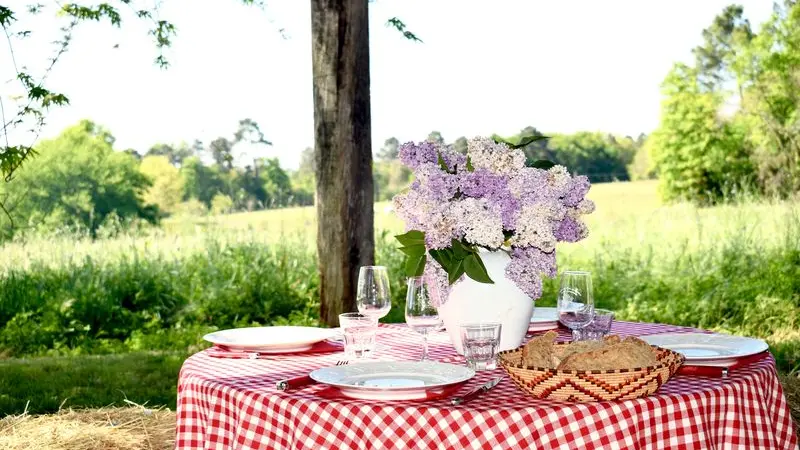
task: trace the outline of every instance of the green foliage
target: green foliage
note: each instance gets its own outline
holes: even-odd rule
[[[69,128],[56,139],[42,142],[38,147],[39,155],[35,167],[29,167],[17,173],[17,178],[4,186],[6,198],[16,224],[5,222],[3,231],[8,237],[18,230],[14,225],[50,230],[63,226],[74,226],[86,229],[93,234],[109,215],[113,213],[123,219],[137,217],[154,222],[157,217],[157,207],[145,205],[143,197],[150,184],[146,176],[139,171],[138,162],[128,154],[114,151],[112,147],[114,140],[110,133],[90,121],[83,121],[77,125]]]
[[[703,89],[699,80],[697,71],[687,66],[678,63],[663,84],[665,100],[662,105],[662,120],[658,130],[652,134],[652,155],[658,171],[663,197],[668,200],[688,200],[702,204],[714,203],[728,194],[741,189],[751,183],[753,169],[750,163],[743,134],[733,123],[718,121],[718,112],[723,100],[721,96]]]
[[[729,193],[746,190],[776,197],[789,197],[800,190],[800,76],[800,5],[794,1],[775,6],[773,15],[756,33],[752,30],[741,6],[727,6],[703,32],[703,44],[693,50],[697,62],[691,67],[678,63],[667,76],[663,86],[665,98],[662,108],[662,120],[651,144],[656,169],[663,182],[662,192],[666,199],[687,199],[702,204],[715,203],[728,197]],[[737,104],[734,111],[725,111],[724,105]]]
[[[172,165],[168,156],[145,156],[140,163],[140,171],[149,178],[151,184],[144,196],[144,201],[148,204],[156,205],[162,213],[173,213],[182,199],[184,194],[184,181],[178,169]]]
[[[213,198],[211,204],[211,213],[217,215],[226,214],[231,212],[233,207],[233,200],[229,196],[222,194],[216,194]]]
[[[453,239],[451,246],[441,249],[433,249],[428,251],[429,255],[442,266],[444,270],[448,273],[449,283],[452,284],[459,280],[465,274],[474,280],[483,283],[493,283],[478,253],[476,245],[467,244],[465,241]],[[425,234],[417,230],[412,230],[400,235],[396,235],[395,239],[403,245],[398,249],[407,256],[405,267],[405,276],[410,277],[417,277],[423,274],[426,262]]]

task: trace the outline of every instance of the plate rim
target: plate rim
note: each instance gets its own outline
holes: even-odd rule
[[[394,392],[398,393],[416,391],[424,391],[449,386],[454,384],[463,383],[475,377],[476,371],[466,366],[435,361],[428,361],[427,363],[457,367],[466,371],[468,376],[455,380],[444,383],[439,383],[431,386],[411,387],[389,387],[367,386],[356,386],[348,384],[330,382],[319,379],[317,373],[321,371],[333,369],[336,370],[346,370],[347,365],[322,367],[311,372],[309,375],[313,380],[322,384],[333,386],[342,390],[350,390],[374,392]],[[410,364],[418,364],[423,361],[376,361],[372,362],[357,363],[358,366],[396,363]],[[355,364],[349,367],[357,365]]]
[[[734,360],[740,358],[757,354],[769,350],[769,345],[765,340],[757,338],[720,333],[713,333],[691,332],[687,333],[675,332],[670,333],[655,333],[639,336],[639,338],[650,344],[665,348],[672,349],[659,343],[654,343],[648,342],[646,338],[661,336],[701,336],[715,338],[719,337],[745,340],[755,343],[753,350],[741,350],[735,354],[704,356],[690,356],[683,353],[676,349],[673,350],[684,355],[686,361],[706,361],[729,360]]]
[[[557,307],[534,307],[529,323],[534,324],[558,323]],[[557,316],[553,319],[547,318],[541,318],[537,320],[534,317],[535,313],[537,309],[541,309],[554,310]]]
[[[227,347],[246,348],[268,348],[278,350],[285,348],[291,349],[303,346],[313,346],[313,344],[329,339],[336,336],[337,332],[333,329],[303,326],[281,325],[275,326],[241,327],[214,331],[210,333],[205,334],[202,339],[215,345],[222,345]],[[221,333],[240,330],[261,329],[276,329],[279,328],[309,329],[319,330],[319,337],[310,338],[299,341],[275,344],[273,343],[252,343],[248,344],[225,342],[213,338],[213,335]]]

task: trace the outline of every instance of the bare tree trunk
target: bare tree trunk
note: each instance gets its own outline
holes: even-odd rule
[[[338,325],[338,314],[355,310],[355,293],[359,266],[374,264],[373,190],[370,111],[368,15],[367,0],[311,0],[315,145],[316,199],[318,224],[317,243],[320,279],[321,321],[332,326]]]

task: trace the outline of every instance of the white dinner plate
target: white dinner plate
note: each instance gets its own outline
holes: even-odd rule
[[[742,357],[759,353],[768,350],[768,346],[765,341],[758,339],[722,334],[688,333],[666,333],[643,336],[640,338],[650,344],[676,351],[686,356],[686,361],[694,363],[711,362],[723,365]]]
[[[532,316],[530,320],[529,331],[542,331],[546,330],[557,329],[559,325],[558,322],[558,315],[557,308],[553,307],[535,307]]]
[[[358,399],[375,400],[413,400],[424,399],[431,395],[441,394],[447,388],[467,381],[475,375],[475,371],[465,366],[428,361],[401,361],[397,362],[368,362],[322,368],[311,372],[310,377],[317,382],[337,387],[344,396]]]
[[[255,327],[231,329],[218,331],[205,335],[203,339],[214,344],[224,346],[233,351],[256,351],[262,353],[282,353],[299,352],[308,350],[316,343],[337,336],[338,331],[334,329],[294,326],[273,326],[271,327]]]

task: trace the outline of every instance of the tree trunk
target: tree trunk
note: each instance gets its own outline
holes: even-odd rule
[[[355,311],[355,298],[358,267],[374,263],[373,191],[370,110],[368,15],[367,0],[311,0],[312,24],[313,86],[315,130],[316,201],[318,225],[317,240],[320,280],[321,322],[331,326],[337,326],[339,313]]]

